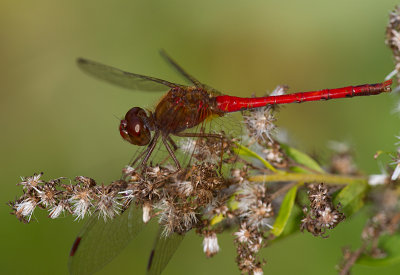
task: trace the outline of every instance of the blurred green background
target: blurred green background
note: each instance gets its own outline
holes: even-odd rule
[[[281,84],[288,84],[293,92],[379,82],[393,69],[391,51],[384,45],[385,30],[389,13],[398,2],[393,0],[367,1],[363,0],[313,1],[245,1],[235,0],[213,1],[114,1],[104,5],[97,1],[19,1],[3,0],[0,4],[0,97],[2,190],[0,195],[2,224],[0,231],[2,242],[0,270],[2,274],[67,274],[67,256],[71,245],[82,224],[69,217],[53,220],[47,219],[44,211],[36,210],[30,225],[19,223],[4,203],[21,194],[21,188],[15,186],[20,177],[43,171],[46,179],[82,175],[107,183],[120,176],[120,171],[133,154],[134,148],[120,138],[117,128],[119,123],[115,116],[120,117],[132,106],[152,107],[162,94],[132,92],[92,79],[78,70],[74,60],[81,56],[130,71],[178,82],[182,80],[160,58],[158,51],[163,48],[194,76],[218,89],[237,96],[261,95]],[[399,123],[398,115],[392,112],[398,100],[397,94],[356,99],[291,105],[282,110],[278,124],[287,130],[291,140],[298,148],[324,157],[327,152],[326,145],[329,140],[345,140],[353,144],[360,167],[368,173],[380,173],[380,167],[372,157],[377,149],[393,150]],[[265,274],[336,274],[335,267],[341,256],[341,246],[359,246],[360,232],[366,217],[360,214],[340,225],[327,239],[315,238],[307,234],[298,234],[263,250],[267,262]],[[221,252],[213,259],[206,259],[202,252],[201,239],[190,233],[163,274],[238,274],[231,234],[224,234],[220,239]],[[152,227],[144,233],[99,274],[123,273],[143,274],[156,229]],[[379,269],[356,266],[353,274],[395,274],[400,265]]]

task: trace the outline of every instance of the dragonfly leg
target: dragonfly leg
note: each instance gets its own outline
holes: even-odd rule
[[[164,135],[162,138],[162,140],[163,142],[170,155],[174,161],[179,171],[180,169],[181,171],[181,167],[179,162],[176,157],[174,152],[171,148],[167,141],[171,142],[172,141],[173,146],[176,145],[168,135],[167,139]]]
[[[178,147],[172,138],[168,135],[167,138],[168,142],[172,145],[174,151],[175,151],[179,148]]]
[[[140,165],[141,168],[143,168],[146,164],[150,157],[157,143],[157,141],[160,135],[160,132],[158,131],[156,131],[152,140],[150,144],[144,152],[146,153],[146,154]]]

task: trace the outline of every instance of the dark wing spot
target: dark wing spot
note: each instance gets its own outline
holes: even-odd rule
[[[154,256],[155,250],[153,249],[150,254],[149,261],[148,260],[147,270],[150,270],[152,263],[152,262],[154,258]]]
[[[78,58],[77,61],[78,64],[88,64],[89,63],[88,60],[87,60],[83,58]]]
[[[76,252],[79,246],[81,239],[81,237],[77,237],[75,240],[70,252],[70,256],[74,256],[74,255]]]

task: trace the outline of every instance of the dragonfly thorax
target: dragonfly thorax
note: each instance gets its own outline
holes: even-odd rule
[[[156,107],[154,114],[154,119],[155,127],[165,134],[177,134],[187,129],[195,127],[209,117],[214,114],[212,106],[215,106],[215,100],[204,89],[196,87],[188,87],[185,89],[179,88],[171,89],[161,100]]]

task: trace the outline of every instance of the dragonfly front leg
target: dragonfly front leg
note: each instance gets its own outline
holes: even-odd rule
[[[173,151],[168,143],[168,140],[171,143],[174,148],[178,148],[177,147],[175,143],[168,135],[167,137],[163,136],[162,139],[163,142],[170,155],[174,161],[177,167],[178,171],[181,170],[181,167],[179,162],[175,155],[174,150]]]
[[[169,142],[172,146],[174,151],[175,151],[179,148],[178,147],[174,141],[170,136],[167,136],[168,143]]]
[[[151,155],[154,150],[155,147],[157,143],[157,141],[160,135],[160,132],[158,131],[154,134],[153,138],[147,148],[134,162],[135,162],[139,159],[145,155],[145,156],[140,165],[140,169],[141,169],[145,166]]]

